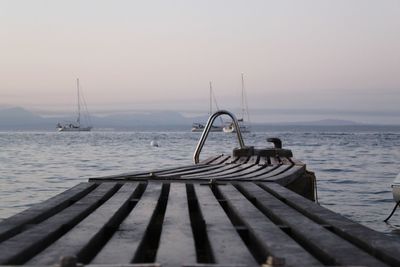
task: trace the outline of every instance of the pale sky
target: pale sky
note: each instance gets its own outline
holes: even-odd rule
[[[400,0],[358,0],[228,1],[208,0],[157,1],[43,0],[0,0],[0,106],[19,106],[40,110],[57,110],[68,109],[75,104],[75,78],[80,78],[90,110],[137,109],[208,110],[208,84],[211,80],[220,108],[230,109],[240,106],[240,74],[244,73],[249,106],[254,109],[322,109],[366,111],[400,111]]]

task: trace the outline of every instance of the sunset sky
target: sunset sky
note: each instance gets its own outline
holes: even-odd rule
[[[332,117],[335,111],[362,114],[371,119],[377,114],[392,114],[388,121],[400,121],[400,0],[365,0],[221,1],[217,0],[201,1],[124,1],[76,0],[60,1],[0,0],[0,106],[18,106],[41,111],[65,111],[75,104],[75,78],[80,78],[89,108],[93,112],[120,110],[161,109],[191,112],[208,111],[208,84],[211,80],[220,108],[232,109],[240,106],[240,74],[244,73],[250,109],[309,110],[333,111],[326,117]]]

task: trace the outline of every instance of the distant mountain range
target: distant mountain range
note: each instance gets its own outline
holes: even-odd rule
[[[172,111],[156,112],[149,112],[101,116],[92,116],[91,119],[93,124],[96,129],[108,128],[119,129],[150,129],[154,128],[177,129],[181,130],[190,129],[192,122],[206,122],[208,116],[188,117],[184,117],[181,113]],[[20,107],[6,108],[0,109],[0,130],[50,130],[55,129],[58,122],[69,121],[74,121],[76,117],[47,117],[41,116]],[[298,125],[321,126],[335,126],[360,125],[354,121],[326,119],[325,120],[302,122],[292,122],[268,124],[269,125]]]

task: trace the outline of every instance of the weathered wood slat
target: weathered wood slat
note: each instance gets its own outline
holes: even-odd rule
[[[198,173],[194,172],[193,174],[189,175],[185,175],[182,177],[190,177],[194,178],[203,177],[208,177],[215,174],[218,174],[222,172],[231,170],[237,168],[237,165],[235,164],[224,164],[226,165],[221,165],[220,167],[213,170],[208,171],[204,173]]]
[[[258,164],[259,160],[259,156],[257,155],[253,155],[253,157],[252,155],[247,163],[250,164]]]
[[[279,165],[280,163],[279,159],[277,157],[273,156],[271,156],[270,158],[269,156],[269,161],[270,161],[272,165]]]
[[[257,179],[257,177],[268,175],[268,173],[272,171],[277,168],[278,168],[278,166],[266,165],[256,165],[260,168],[247,174],[238,175],[234,174],[224,179],[231,180],[242,180],[240,181],[246,180]]]
[[[186,190],[186,185],[181,183],[171,184],[167,207],[165,216],[158,250],[156,260],[156,262],[162,262],[162,266],[180,266],[183,262],[190,263],[196,263],[196,252],[193,234],[189,214],[188,200]]]
[[[202,168],[195,168],[188,170],[178,171],[174,173],[172,172],[168,173],[168,175],[184,176],[193,174],[196,175],[204,175],[204,173],[213,172],[218,172],[221,170],[234,167],[233,164],[221,164],[217,165],[208,165]],[[158,173],[157,175],[161,176],[167,174],[165,173]]]
[[[88,258],[88,255],[92,253],[88,248],[96,243],[104,234],[105,229],[108,227],[113,227],[113,220],[117,220],[127,208],[128,204],[138,185],[138,183],[126,183],[114,195],[67,233],[55,242],[49,247],[40,253],[28,262],[28,264],[37,265],[49,265],[57,263],[61,256],[70,256],[68,255],[78,256],[79,262],[85,262],[84,257]]]
[[[264,166],[254,165],[249,165],[241,169],[236,169],[236,171],[234,172],[228,172],[215,175],[212,176],[213,178],[218,179],[224,180],[225,179],[231,179],[237,177],[248,176],[252,176],[254,172],[255,173],[259,172],[260,170],[264,169]]]
[[[225,155],[220,154],[222,155],[212,156],[199,162],[201,164],[208,164],[215,163],[215,161],[219,159]]]
[[[288,159],[290,158],[284,157],[280,157],[280,162],[281,160],[282,164],[289,165],[293,165],[293,163]]]
[[[229,164],[234,166],[232,167],[234,168],[229,168],[224,171],[219,172],[212,175],[213,178],[223,177],[224,176],[240,172],[248,169],[253,167],[257,169],[260,168],[258,165],[242,164],[239,165],[235,164]],[[181,177],[188,178],[193,178],[201,176],[209,178],[210,174],[204,173],[202,174],[200,174],[183,176]]]
[[[161,176],[162,175],[176,175],[180,173],[191,171],[200,171],[204,169],[205,170],[214,168],[218,168],[220,166],[217,164],[210,164],[206,165],[195,165],[179,168],[163,170],[151,172],[153,174]],[[149,175],[149,173],[146,174]]]
[[[206,224],[207,233],[216,263],[221,264],[242,264],[248,266],[257,266],[257,263],[243,242],[222,208],[212,192],[209,186],[195,185],[196,194],[201,211]]]
[[[282,167],[283,171],[277,174],[273,175],[268,175],[268,177],[263,177],[265,178],[261,179],[265,181],[272,180],[276,181],[282,179],[288,182],[289,181],[293,180],[294,178],[299,177],[303,174],[305,173],[305,166],[300,166],[296,165],[287,167],[287,166],[288,165],[282,165]],[[286,168],[284,167],[285,166],[286,166]]]
[[[0,264],[22,264],[49,245],[57,239],[94,210],[104,201],[110,197],[118,188],[115,183],[103,183],[87,195],[69,207],[37,225],[32,226],[30,229],[5,241],[0,244]]]
[[[47,200],[40,203],[34,205],[27,210],[17,214],[2,221],[0,225],[0,241],[3,241],[20,232],[24,230],[24,226],[30,224],[36,224],[44,220],[62,210],[78,200],[95,188],[98,184],[88,183],[81,183]]]
[[[256,199],[256,203],[257,207],[274,220],[288,226],[294,238],[306,245],[313,254],[319,258],[324,264],[351,265],[372,266],[388,266],[385,264],[348,242],[340,238],[320,225],[311,220],[295,210],[289,207],[264,190],[254,184],[247,183],[239,185],[247,196]]]
[[[127,264],[131,263],[138,248],[143,239],[151,220],[160,197],[162,185],[157,183],[149,183],[147,186],[145,191],[139,201],[129,215],[125,219],[111,238],[91,262],[93,264]]]
[[[220,155],[222,156],[217,159],[211,162],[207,163],[208,164],[212,164],[212,165],[225,163],[232,157],[229,155]]]
[[[223,185],[218,187],[218,189],[231,208],[242,223],[244,223],[252,239],[255,239],[257,244],[254,245],[261,254],[263,258],[263,262],[265,262],[268,256],[285,258],[286,266],[294,266],[298,267],[302,266],[306,267],[310,266],[321,266],[323,265],[319,262],[302,247],[292,239],[251,203],[232,185]]]
[[[280,199],[284,200],[289,205],[299,211],[306,216],[319,223],[328,226],[337,234],[369,252],[384,261],[394,266],[400,266],[400,244],[398,240],[382,234],[350,220],[328,209],[324,208],[309,200],[275,183],[260,183],[260,186]]]
[[[175,168],[158,169],[149,171],[144,171],[134,172],[124,173],[117,175],[104,176],[100,177],[95,177],[89,178],[89,182],[102,182],[106,180],[112,181],[123,181],[128,180],[143,179],[147,179],[151,177],[150,173],[154,173],[158,171],[166,171],[180,169],[192,169],[197,167],[200,168],[208,166],[209,165],[205,165],[199,164],[197,165],[188,165]]]
[[[271,164],[267,156],[260,156],[259,163],[257,164],[262,165],[271,165]]]
[[[252,180],[265,180],[275,176],[281,173],[283,173],[291,168],[291,166],[283,165],[272,165],[275,166],[279,166],[266,173],[259,175],[256,177],[252,178]]]
[[[281,165],[258,165],[260,168],[257,170],[248,174],[238,175],[231,175],[229,178],[229,180],[242,180],[240,181],[247,180],[261,180],[271,176],[270,174],[271,172],[275,172],[277,169],[282,168]]]
[[[153,172],[153,174],[160,176],[165,175],[182,175],[188,173],[197,173],[202,172],[207,170],[211,170],[220,168],[224,166],[223,163],[227,161],[230,157],[231,156],[224,156],[222,155],[219,157],[213,162],[209,164],[199,164],[178,168],[162,170]]]
[[[242,156],[238,159],[239,160],[234,163],[238,164],[244,164],[248,162],[250,158],[250,156]]]

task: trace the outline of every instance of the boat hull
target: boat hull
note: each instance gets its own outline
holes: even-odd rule
[[[72,128],[66,127],[62,127],[57,129],[59,130],[57,131],[62,132],[76,132],[87,131],[91,131],[92,127],[86,127]]]
[[[235,127],[233,126],[227,126],[223,128],[223,132],[228,133],[235,133],[236,131]],[[241,133],[245,133],[250,132],[249,128],[244,126],[240,126],[240,131]]]
[[[210,130],[210,132],[223,132],[223,128],[221,127],[212,127]],[[204,130],[204,128],[192,128],[192,130],[190,131],[195,132],[203,132]]]

